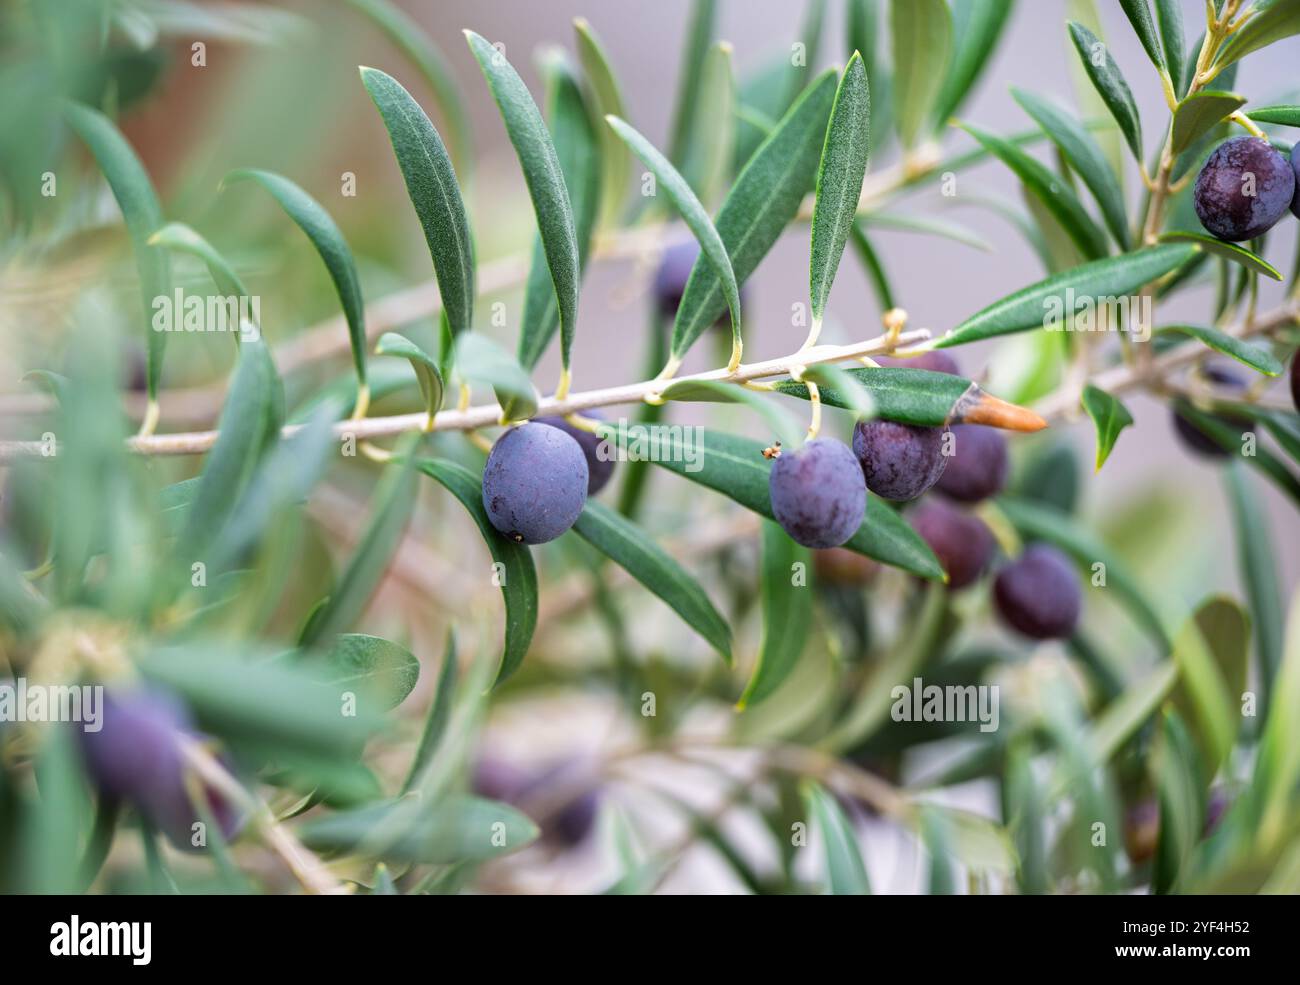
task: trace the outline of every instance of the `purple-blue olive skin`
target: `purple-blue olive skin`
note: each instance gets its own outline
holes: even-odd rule
[[[1200,456],[1211,459],[1225,459],[1232,455],[1230,451],[1222,447],[1219,442],[1181,414],[1175,409],[1170,410],[1176,434],[1187,448]],[[1210,365],[1203,370],[1203,375],[1220,389],[1228,391],[1244,391],[1247,385],[1241,376],[1226,369]],[[1222,412],[1211,415],[1219,422],[1241,433],[1253,430],[1252,423],[1244,417]]]
[[[892,368],[914,368],[958,376],[962,375],[959,366],[954,357],[942,350],[930,350],[917,356],[905,358],[897,357],[878,357],[877,361],[882,366]]]
[[[883,498],[895,501],[913,500],[931,488],[944,472],[949,459],[943,454],[944,428],[915,426],[884,420],[858,422],[853,433],[853,450],[860,464],[867,488]]]
[[[180,743],[194,733],[189,715],[180,701],[163,692],[141,690],[116,694],[105,692],[100,730],[96,732],[79,730],[82,753],[88,774],[103,797],[131,803],[168,836],[177,848],[192,849],[193,825],[200,819],[192,804],[185,783],[186,768]],[[235,837],[244,821],[233,805],[211,788],[206,788],[207,805],[225,840]]]
[[[482,484],[483,504],[494,527],[505,536],[519,543],[538,544],[554,540],[572,527],[585,505],[589,480],[586,456],[577,441],[560,428],[530,422],[506,430],[494,444],[484,470]]]
[[[1300,159],[1293,146],[1290,156],[1290,163],[1293,174],[1295,189],[1291,202],[1290,207],[1292,214],[1300,219]],[[1297,404],[1300,404],[1300,399],[1297,399]]]
[[[663,252],[652,286],[652,292],[657,311],[664,320],[671,321],[675,318],[692,271],[700,254],[699,245],[693,238],[669,245]],[[729,325],[729,313],[724,308],[714,325]],[[742,288],[742,307],[747,294]]]
[[[1032,639],[1041,640],[1069,638],[1076,628],[1082,608],[1082,589],[1079,576],[1068,557],[1050,545],[1038,543],[1029,545],[1020,556],[1000,570],[994,581],[994,601],[999,615],[1011,628]]]
[[[608,443],[594,433],[576,427],[564,418],[547,416],[533,419],[533,423],[543,424],[560,429],[574,438],[582,449],[587,461],[589,478],[587,492],[589,496],[599,493],[608,483],[613,474],[615,462],[609,451]],[[599,415],[591,411],[583,411],[585,416],[601,419]],[[602,444],[606,450],[605,457],[601,453]]]
[[[1290,162],[1266,140],[1251,136],[1240,136],[1225,141],[1213,151],[1197,177],[1193,192],[1194,207],[1203,226],[1213,235],[1222,240],[1237,242],[1256,238],[1272,227],[1294,202],[1297,175]]]
[[[542,805],[546,805],[546,816],[532,816],[541,829],[541,838],[556,845],[572,849],[583,842],[593,829],[599,812],[600,790],[586,783],[575,761],[564,760],[535,771],[526,770],[502,759],[484,756],[477,760],[473,769],[472,789],[480,796],[510,804],[532,815]],[[550,791],[557,787],[583,788],[574,797],[559,805],[549,804]]]
[[[966,587],[976,581],[989,565],[995,552],[995,540],[990,530],[979,518],[940,499],[926,498],[911,511],[908,517],[913,528],[932,550],[949,577],[948,586],[951,591]]]
[[[965,503],[975,503],[1000,493],[1006,484],[1009,468],[1009,457],[1006,439],[999,429],[987,426],[958,424],[952,426],[952,453],[948,458],[947,465],[936,484],[936,489],[947,497]]]
[[[770,501],[775,519],[794,541],[808,548],[834,548],[848,541],[861,526],[866,509],[866,491],[860,466],[848,446],[834,438],[817,438],[795,451],[783,453],[774,461],[769,478]]]

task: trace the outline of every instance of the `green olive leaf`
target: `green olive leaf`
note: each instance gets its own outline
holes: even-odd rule
[[[737,705],[737,710],[743,710],[764,700],[775,692],[794,668],[807,642],[813,614],[813,590],[806,581],[796,584],[792,576],[796,564],[802,564],[807,571],[811,568],[812,552],[793,541],[778,524],[765,519],[762,523],[762,543],[760,577],[760,597],[763,622],[762,641],[753,673]]]
[[[1300,33],[1300,3],[1295,0],[1258,0],[1251,9],[1251,16],[1220,48],[1215,60],[1214,69],[1216,73],[1249,54],[1275,42]]]
[[[815,326],[821,322],[832,285],[856,214],[868,161],[870,112],[870,92],[862,56],[855,53],[844,70],[832,106],[816,180],[814,206],[811,225],[810,280],[811,310]]]
[[[1166,67],[1160,43],[1147,0],[1119,0],[1120,5],[1136,34],[1144,50],[1158,71],[1165,71]]]
[[[598,165],[602,184],[600,196],[602,221],[606,224],[616,224],[624,205],[630,171],[630,159],[626,148],[613,132],[602,124],[606,115],[628,118],[618,82],[603,45],[588,22],[580,17],[574,20],[577,53],[589,88],[589,99],[585,101],[591,113],[591,128],[599,142],[601,159]],[[557,151],[563,167],[565,153],[557,142]],[[575,202],[575,216],[581,217],[582,209]]]
[[[651,540],[643,530],[617,512],[589,498],[574,527],[577,534],[624,569],[664,602],[715,649],[727,663],[731,663],[731,632],[725,620],[712,604],[702,586],[671,556]]]
[[[496,684],[502,683],[518,669],[528,649],[537,623],[538,607],[538,587],[536,571],[529,548],[504,537],[493,527],[482,502],[482,480],[467,469],[450,461],[425,459],[417,462],[416,467],[450,492],[470,514],[476,523],[494,561],[502,566],[500,585],[506,608],[505,637]]]
[[[1207,252],[1231,261],[1254,273],[1260,273],[1278,281],[1284,280],[1282,274],[1261,257],[1239,244],[1227,242],[1199,232],[1183,230],[1175,230],[1162,233],[1159,242],[1182,243],[1190,243]]]
[[[380,70],[362,67],[361,77],[385,124],[412,203],[422,227],[435,269],[443,316],[454,337],[472,328],[476,276],[473,243],[456,173],[441,137],[411,95],[395,79]]]
[[[948,70],[953,37],[952,18],[946,0],[891,0],[890,9],[895,122],[904,150],[914,147],[932,113]]]
[[[572,203],[555,147],[540,112],[519,75],[501,51],[475,32],[465,31],[469,46],[487,81],[517,155],[533,204],[558,304],[561,339],[561,359],[564,367],[568,367],[577,324],[580,253]]]
[[[1213,328],[1183,324],[1162,326],[1154,332],[1154,336],[1180,335],[1196,339],[1210,348],[1229,356],[1267,376],[1279,376],[1283,371],[1283,365],[1267,350]]]
[[[1097,448],[1095,469],[1099,471],[1111,452],[1121,432],[1134,423],[1131,415],[1120,400],[1089,383],[1084,388],[1081,398],[1082,406],[1094,423],[1097,434]]]
[[[1140,118],[1133,96],[1108,47],[1091,31],[1081,24],[1072,21],[1067,23],[1070,35],[1088,77],[1114,118],[1137,162],[1143,161]]]
[[[823,840],[827,889],[831,895],[870,895],[871,889],[854,827],[831,795],[822,787],[814,783],[805,785],[804,796],[809,815],[816,823]]]
[[[1278,105],[1274,106],[1262,107],[1248,113],[1249,118],[1257,122],[1294,127],[1300,127],[1300,105]]]
[[[489,384],[493,387],[505,419],[511,421],[525,420],[536,413],[540,397],[528,374],[514,357],[495,341],[477,332],[469,332],[458,337],[455,348],[455,363],[459,374],[464,380]]]
[[[388,332],[379,337],[375,350],[376,355],[386,355],[407,359],[415,374],[431,420],[441,407],[444,390],[444,383],[436,361],[413,342],[399,333]]]
[[[934,118],[937,126],[942,127],[960,108],[970,94],[992,55],[997,51],[999,42],[1013,4],[1013,0],[954,0],[952,12],[955,47],[943,85],[936,100]]]
[[[364,384],[366,377],[366,341],[364,306],[354,257],[340,229],[326,210],[313,197],[292,181],[278,174],[262,170],[242,169],[227,174],[223,186],[250,179],[266,189],[290,217],[308,237],[323,261],[337,292],[347,322],[354,364],[359,380]]]
[[[1194,142],[1209,132],[1218,124],[1246,103],[1246,98],[1235,93],[1205,90],[1189,96],[1182,100],[1175,109],[1172,126],[1172,149],[1175,156],[1188,149]]]
[[[1180,84],[1184,74],[1183,66],[1185,43],[1181,0],[1155,0],[1155,12],[1166,66],[1177,96],[1181,95]]]

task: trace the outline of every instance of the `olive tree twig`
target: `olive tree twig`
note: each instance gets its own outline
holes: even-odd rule
[[[788,374],[793,367],[838,362],[891,351],[895,348],[928,340],[929,330],[919,329],[891,338],[885,335],[848,345],[822,345],[774,359],[741,365],[733,372],[722,368],[680,377],[671,382],[712,381],[738,384],[761,378]],[[417,431],[473,430],[498,425],[502,409],[496,403],[438,412],[430,427],[427,412],[341,421],[334,426],[338,437],[352,436],[359,441]],[[569,394],[563,401],[545,397],[540,403],[538,416],[565,416],[604,406],[637,403],[658,393],[668,383],[657,378],[629,384]],[[128,449],[142,455],[186,455],[203,453],[212,447],[218,435],[214,430],[133,437],[127,440]],[[40,441],[0,441],[0,463],[24,457],[50,457],[48,447]],[[287,426],[282,433],[287,437],[301,429],[302,425]]]

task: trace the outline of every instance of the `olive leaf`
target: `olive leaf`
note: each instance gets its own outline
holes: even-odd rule
[[[349,633],[337,636],[324,658],[329,671],[321,676],[323,682],[351,691],[360,687],[373,692],[382,703],[382,710],[391,710],[401,704],[418,683],[420,663],[409,650],[391,641],[367,634]]]
[[[949,118],[956,114],[970,94],[996,49],[1013,5],[1013,0],[954,0],[952,8],[953,30],[955,46],[944,82],[936,99],[934,117],[937,127],[943,127]]]
[[[624,569],[663,601],[710,644],[727,662],[731,662],[731,632],[726,622],[709,600],[702,586],[674,559],[654,542],[634,523],[592,499],[588,500],[573,529],[577,534]]]
[[[844,70],[833,102],[817,174],[811,227],[810,280],[811,311],[814,325],[819,325],[856,213],[868,161],[870,112],[870,92],[862,56],[856,52]]]
[[[969,124],[962,124],[963,128],[1000,160],[1008,166],[1058,222],[1084,257],[1093,260],[1106,256],[1107,251],[1105,236],[1086,211],[1069,185],[1042,164],[1011,143]]]
[[[168,332],[152,331],[151,320],[155,298],[172,296],[172,274],[166,251],[148,244],[149,237],[162,226],[164,218],[155,190],[138,156],[115,125],[103,114],[85,105],[69,103],[64,106],[64,118],[90,151],[108,183],[122,213],[139,273],[147,356],[146,384],[148,396],[152,399],[156,397],[161,377],[162,359]]]
[[[1129,249],[1129,234],[1123,192],[1118,179],[1097,143],[1082,125],[1050,100],[1028,91],[1012,87],[1011,92],[1014,99],[1046,133],[1087,187],[1097,202],[1108,230],[1122,249]]]
[[[854,828],[832,796],[820,786],[810,782],[805,788],[804,796],[809,814],[816,823],[824,844],[826,881],[830,895],[870,895],[870,885]]]
[[[1180,102],[1174,111],[1171,148],[1175,155],[1181,153],[1246,103],[1246,98],[1235,93],[1205,90],[1188,96]]]
[[[1156,68],[1163,73],[1166,69],[1163,53],[1147,0],[1119,0],[1121,8],[1134,30],[1144,50]]]
[[[159,246],[189,254],[198,258],[203,262],[219,292],[225,295],[240,298],[247,297],[248,293],[238,273],[220,252],[204,237],[188,225],[170,221],[150,236],[148,242],[152,246]]]
[[[308,237],[323,261],[336,290],[347,322],[353,359],[358,378],[364,385],[366,378],[366,342],[364,305],[353,255],[340,229],[326,210],[309,194],[289,179],[272,172],[252,169],[243,169],[230,172],[223,181],[223,186],[249,180],[263,186]]]
[[[444,383],[436,361],[413,342],[401,334],[393,332],[385,332],[378,340],[375,349],[376,355],[387,355],[406,359],[414,372],[423,397],[428,415],[431,420],[441,407],[444,389]]]
[[[1249,118],[1260,123],[1273,124],[1294,127],[1300,127],[1300,105],[1277,105],[1275,106],[1262,107],[1248,113]]]
[[[1183,324],[1162,326],[1154,332],[1155,337],[1181,335],[1198,340],[1210,348],[1222,353],[1268,376],[1279,376],[1283,370],[1282,364],[1267,350],[1213,328]]]
[[[801,430],[787,413],[776,403],[766,399],[756,391],[718,381],[681,380],[670,383],[659,395],[664,401],[687,402],[711,402],[744,404],[759,414],[777,439],[787,446],[794,446],[799,440]]]
[[[669,159],[679,166],[684,166],[692,135],[697,132],[697,119],[702,98],[704,68],[714,33],[717,16],[717,0],[693,0],[690,18],[684,36],[684,44],[681,60],[680,83],[673,113],[669,144]],[[625,114],[615,111],[606,111],[624,118]]]
[[[873,211],[860,214],[857,221],[864,230],[881,229],[932,235],[943,238],[986,252],[994,252],[994,247],[988,240],[963,225],[951,221],[930,216],[919,216]]]
[[[1099,471],[1113,449],[1121,431],[1133,424],[1133,418],[1121,401],[1089,383],[1084,388],[1081,398],[1081,404],[1095,425],[1097,436],[1097,448],[1095,469]]]
[[[701,101],[694,116],[693,128],[680,171],[690,187],[697,190],[700,201],[713,206],[721,199],[732,164],[736,131],[735,122],[736,88],[732,63],[733,46],[726,42],[719,42],[710,47],[706,55],[701,76]]]
[[[952,19],[946,0],[891,0],[890,11],[895,122],[904,149],[912,149],[931,115],[947,73],[953,36]]]
[[[1181,0],[1155,0],[1155,13],[1163,50],[1164,59],[1176,96],[1180,95],[1180,83],[1184,75],[1183,65],[1185,44]]]
[[[483,504],[481,478],[456,463],[438,459],[422,459],[415,464],[418,470],[440,484],[458,500],[475,521],[495,563],[502,565],[499,581],[506,608],[505,637],[501,660],[495,683],[499,685],[514,673],[522,662],[530,644],[537,623],[538,607],[538,587],[536,571],[529,548],[504,537],[492,525]]]
[[[628,118],[617,79],[602,44],[589,23],[582,17],[574,19],[577,52],[589,89],[589,98],[584,100],[591,114],[591,127],[600,145],[601,209],[603,221],[610,224],[616,222],[623,207],[630,172],[628,152],[616,135],[602,124],[606,114]],[[557,144],[557,152],[563,167],[564,155],[561,144]],[[575,203],[575,217],[581,217],[582,209]],[[576,227],[581,234],[581,224]]]
[[[473,243],[456,173],[439,134],[413,98],[395,79],[380,70],[362,67],[360,71],[364,83],[386,126],[409,196],[421,224],[433,262],[441,300],[441,313],[453,337],[472,329],[476,274]]]
[[[1190,243],[1207,252],[1231,261],[1254,273],[1261,273],[1279,282],[1283,279],[1282,274],[1261,257],[1236,243],[1227,242],[1205,234],[1193,231],[1175,230],[1162,233],[1159,242],[1182,243]]]
[[[733,184],[716,217],[715,228],[728,254],[737,284],[743,284],[777,240],[785,226],[794,218],[805,194],[811,189],[823,144],[827,120],[835,91],[835,72],[828,71],[821,74],[787,112],[770,136],[760,145]],[[727,291],[709,258],[701,255],[693,268],[676,315],[671,345],[672,356],[681,359],[704,330],[715,322],[729,306]]]
[[[1196,250],[1187,244],[1172,243],[1143,248],[1138,251],[1101,259],[1053,275],[993,303],[970,317],[936,341],[935,348],[946,348],[1000,335],[1043,327],[1053,302],[1060,302],[1071,290],[1076,298],[1118,297],[1136,293],[1143,286],[1173,271],[1192,258]]]
[[[455,365],[460,376],[465,380],[489,384],[493,387],[505,420],[516,421],[530,418],[536,413],[540,397],[528,374],[514,357],[495,341],[477,332],[469,332],[458,337],[455,348]]]
[[[475,32],[466,30],[465,34],[471,50],[487,80],[520,163],[537,218],[539,232],[549,267],[559,310],[562,363],[567,369],[576,330],[580,268],[578,238],[570,196],[551,136],[536,105],[519,75],[501,51]]]
[[[730,314],[733,344],[739,345],[741,338],[741,314],[739,288],[727,249],[719,233],[699,200],[681,175],[666,157],[643,136],[625,122],[615,117],[607,117],[607,123],[653,173],[672,201],[701,246],[702,257],[708,260],[714,275],[720,283]]]
[[[805,582],[796,585],[792,576],[796,564],[802,564],[805,571],[811,567],[811,552],[793,541],[778,524],[769,519],[761,523],[762,537],[760,580],[760,595],[763,618],[762,642],[752,675],[737,704],[737,709],[742,710],[760,702],[774,693],[790,674],[806,644],[813,615],[812,588]]]
[[[470,175],[474,165],[471,126],[454,74],[450,70],[446,55],[417,21],[390,0],[346,0],[355,8],[369,18],[388,40],[400,50],[418,70],[428,84],[447,126],[452,160],[462,174]]]
[[[1258,0],[1250,11],[1251,16],[1220,48],[1215,59],[1213,70],[1217,73],[1246,55],[1283,39],[1300,33],[1300,3],[1295,0]]]
[[[879,307],[882,314],[896,306],[892,289],[889,283],[888,276],[878,255],[867,236],[863,221],[859,220],[850,228],[850,239],[859,258],[866,269],[874,290]]]
[[[434,699],[430,706],[416,751],[401,789],[402,794],[407,793],[422,775],[439,746],[450,720],[458,678],[458,660],[455,630],[450,628],[447,633],[442,665],[439,675]]]
[[[1143,158],[1140,119],[1133,96],[1108,47],[1092,32],[1081,24],[1071,21],[1068,25],[1069,33],[1088,76],[1118,125],[1136,160],[1141,162]]]
[[[572,199],[579,252],[580,277],[585,268],[598,215],[601,191],[601,161],[596,126],[574,70],[563,53],[552,48],[541,61],[541,70],[547,85],[548,114],[557,157]],[[540,237],[535,244],[525,292],[524,307],[518,350],[520,363],[526,368],[533,368],[551,341],[559,322],[557,300],[544,244]]]

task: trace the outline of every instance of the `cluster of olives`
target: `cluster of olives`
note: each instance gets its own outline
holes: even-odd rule
[[[859,422],[853,436],[854,459],[866,482],[858,485],[892,501],[920,500],[907,511],[909,522],[937,557],[948,576],[949,590],[959,590],[976,582],[992,564],[998,544],[988,527],[969,507],[1001,492],[1008,478],[1009,458],[1005,436],[993,427],[957,424],[948,428],[912,426],[885,421]],[[1015,559],[1000,567],[992,585],[995,608],[1006,625],[1033,639],[1065,638],[1073,633],[1081,611],[1082,589],[1078,574],[1069,559],[1050,544],[1032,543]],[[898,364],[958,375],[957,363],[944,352],[932,352]],[[864,570],[830,554],[818,557],[818,569],[834,578],[852,578]],[[820,504],[832,482],[826,480],[817,497],[804,497]],[[802,529],[784,528],[798,541]],[[777,485],[773,483],[773,504],[775,513]],[[839,480],[845,487],[851,485],[846,477]],[[792,491],[782,488],[783,495],[793,497]],[[935,495],[920,497],[932,489]],[[807,546],[826,547],[824,542]],[[856,497],[847,505],[856,507]]]
[[[79,732],[81,749],[88,775],[103,797],[116,802],[131,804],[180,849],[195,848],[194,825],[200,821],[186,786],[187,769],[182,744],[198,737],[186,707],[170,693],[152,689],[138,689],[123,692],[105,691],[100,730]],[[219,791],[204,786],[208,814],[219,825],[223,840],[230,840],[239,832],[245,818]]]
[[[1262,235],[1280,220],[1289,207],[1293,214],[1300,218],[1300,161],[1293,150],[1289,160],[1265,139],[1253,136],[1241,136],[1224,141],[1211,154],[1198,175],[1193,191],[1194,207],[1204,228],[1219,239],[1235,242],[1253,239]]]

